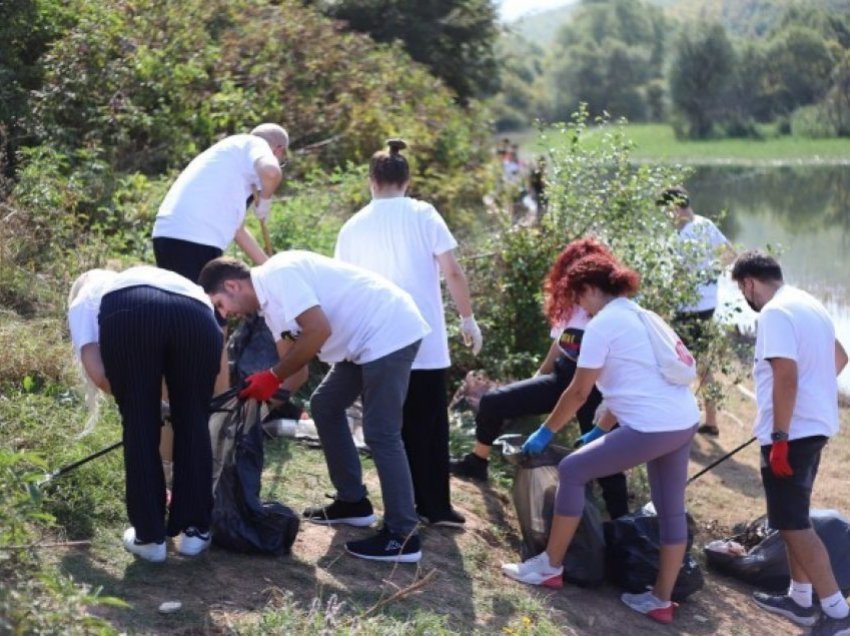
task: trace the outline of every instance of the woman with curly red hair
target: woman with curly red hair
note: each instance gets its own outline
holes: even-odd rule
[[[564,285],[559,285],[557,295],[572,299],[592,317],[587,324],[574,377],[543,425],[527,441],[522,450],[538,454],[582,406],[597,386],[619,427],[606,434],[597,427],[592,434],[584,435],[585,445],[561,461],[552,527],[546,551],[522,563],[502,565],[505,575],[525,583],[558,588],[562,586],[563,559],[578,526],[584,505],[586,484],[595,478],[646,463],[652,499],[658,515],[661,543],[659,572],[653,589],[641,594],[622,594],[622,600],[633,609],[663,623],[673,622],[672,590],[685,553],[687,536],[684,499],[690,445],[698,424],[699,412],[695,398],[689,387],[669,383],[660,372],[648,334],[638,313],[640,308],[628,298],[639,290],[639,275],[608,254],[594,253],[577,260],[566,269]]]
[[[589,319],[585,311],[576,305],[567,289],[565,273],[573,263],[590,254],[610,255],[608,248],[595,238],[584,238],[572,242],[563,250],[551,268],[544,282],[545,302],[544,309],[551,326],[552,344],[545,359],[534,377],[494,389],[481,398],[476,419],[476,442],[472,452],[451,461],[451,471],[455,476],[486,481],[489,455],[494,441],[502,431],[507,420],[527,415],[542,415],[550,412],[571,381],[575,372],[585,326]],[[628,495],[625,475],[615,470],[615,474],[603,476],[599,479],[607,509],[612,519],[628,513]],[[594,388],[576,414],[581,431],[586,434],[593,430],[594,416],[601,401],[601,395]]]

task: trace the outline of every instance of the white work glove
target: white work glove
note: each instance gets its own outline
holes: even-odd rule
[[[268,217],[272,202],[271,198],[266,199],[259,197],[254,200],[254,211],[255,215],[258,219],[263,221],[267,219]]]
[[[480,351],[483,344],[483,339],[481,331],[473,315],[466,317],[461,317],[461,331],[463,336],[464,344],[472,347],[472,354],[477,355]]]

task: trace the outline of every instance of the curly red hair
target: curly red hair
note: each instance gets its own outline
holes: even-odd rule
[[[592,237],[585,237],[571,242],[564,248],[550,269],[544,281],[544,312],[552,326],[565,323],[570,319],[575,306],[573,302],[573,295],[568,289],[567,272],[572,265],[584,257],[595,254],[605,255],[611,258],[615,258],[607,246],[597,239]]]
[[[594,287],[607,294],[614,296],[633,296],[640,288],[640,275],[635,271],[623,265],[609,254],[590,254],[573,263],[568,269],[566,275],[566,291],[574,298],[589,287]]]

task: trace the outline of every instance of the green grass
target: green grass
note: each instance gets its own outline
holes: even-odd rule
[[[678,163],[693,165],[773,165],[850,164],[850,139],[811,139],[788,136],[768,138],[763,140],[747,139],[680,140],[676,138],[672,127],[662,124],[627,124],[626,135],[635,145],[632,158],[641,162]],[[528,156],[545,151],[536,132],[531,131],[510,135],[511,139],[521,145],[522,153]],[[587,137],[589,144],[599,137],[599,130],[593,130]]]

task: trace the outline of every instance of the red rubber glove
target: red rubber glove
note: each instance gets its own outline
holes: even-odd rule
[[[254,399],[258,401],[264,402],[269,400],[277,390],[282,381],[270,369],[264,371],[258,372],[251,375],[246,378],[247,386],[238,393],[238,397],[242,399]]]
[[[793,471],[788,462],[788,456],[789,444],[787,440],[776,441],[772,444],[769,456],[769,465],[775,477],[789,477],[793,475]]]

